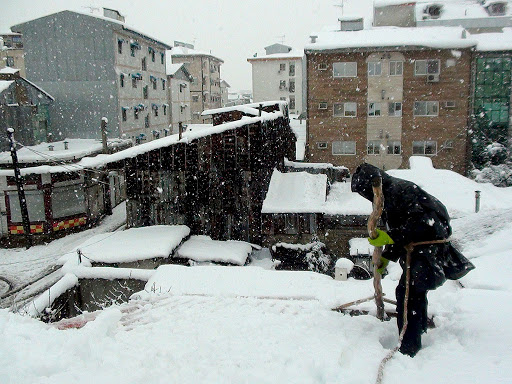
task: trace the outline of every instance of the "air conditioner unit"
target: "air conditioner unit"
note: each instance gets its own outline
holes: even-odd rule
[[[328,145],[327,142],[317,142],[317,145],[318,149],[327,149]]]
[[[445,101],[444,106],[444,107],[448,109],[452,109],[456,108],[456,104],[455,101]]]
[[[323,63],[318,65],[318,70],[327,70],[328,68],[327,64]]]
[[[439,74],[428,74],[426,79],[427,83],[434,83],[439,82],[440,79]]]

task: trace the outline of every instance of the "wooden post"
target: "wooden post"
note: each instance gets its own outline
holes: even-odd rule
[[[108,154],[107,135],[107,126],[108,120],[106,117],[102,117],[101,122],[101,130],[102,142],[103,152],[104,154]]]
[[[15,182],[16,182],[20,207],[22,219],[23,228],[26,241],[26,249],[29,249],[33,245],[32,238],[32,234],[30,228],[30,223],[27,204],[22,180],[18,163],[15,141],[14,140],[14,128],[7,128],[7,135],[10,142],[10,149],[13,166]]]
[[[382,191],[382,181],[381,177],[374,177],[372,181],[372,187],[374,195],[373,204],[373,210],[368,220],[368,229],[369,237],[373,239],[377,238],[377,224],[382,214],[384,203],[384,197]],[[381,275],[376,271],[381,265],[380,261],[382,254],[382,247],[375,247],[372,258],[374,279],[375,298],[377,309],[377,318],[383,321],[385,316],[381,281]]]

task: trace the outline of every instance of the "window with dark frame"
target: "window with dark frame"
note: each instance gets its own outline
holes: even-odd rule
[[[124,76],[125,78],[124,74],[120,74],[120,87],[124,87]]]
[[[127,121],[127,112],[125,108],[122,108],[122,121],[125,121],[123,122]]]
[[[416,116],[438,116],[439,110],[439,102],[435,101],[416,101],[415,103],[414,101],[414,106],[413,115]]]
[[[432,156],[437,154],[437,142],[435,141],[413,141],[413,155],[430,155]]]
[[[401,61],[390,61],[389,64],[389,75],[392,76],[402,76],[403,74],[403,62]]]
[[[387,151],[388,155],[400,155],[401,153],[401,142],[399,141],[388,141],[387,144]]]
[[[400,102],[392,102],[388,103],[388,115],[390,116],[397,117],[402,116],[402,103]]]
[[[381,141],[379,140],[369,140],[367,144],[367,154],[371,154],[375,155],[380,154]]]
[[[428,60],[416,60],[415,63],[415,75],[418,76],[434,74],[440,74],[440,60],[436,59],[430,59]]]
[[[377,117],[381,116],[381,103],[375,103],[373,102],[368,104],[368,116],[373,117]]]
[[[142,58],[142,70],[147,70],[147,66],[146,57]]]
[[[118,40],[118,54],[122,54],[123,42],[122,40]]]

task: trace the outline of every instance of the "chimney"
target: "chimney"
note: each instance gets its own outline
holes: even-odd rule
[[[316,41],[318,37],[317,35],[312,35],[310,36],[311,42],[312,43],[316,43]]]
[[[364,20],[362,17],[356,16],[344,16],[338,19],[340,23],[340,31],[359,31],[364,29]]]

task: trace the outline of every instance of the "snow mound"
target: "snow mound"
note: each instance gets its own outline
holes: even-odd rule
[[[410,165],[410,169],[418,171],[425,171],[434,169],[431,158],[426,157],[422,156],[411,156],[409,160]]]
[[[62,257],[59,261],[63,264],[71,260],[76,260],[78,248],[83,254],[85,261],[107,263],[117,263],[130,262],[155,258],[165,258],[170,256],[175,248],[190,234],[190,229],[184,225],[169,226],[165,225],[147,227],[133,228],[123,231],[101,234],[92,237],[77,247],[71,252]]]
[[[341,258],[336,261],[335,267],[338,268],[346,269],[348,274],[349,273],[351,272],[353,267],[354,267],[354,263],[350,260],[346,258]]]
[[[231,240],[227,241],[221,241],[213,240],[208,236],[199,235],[201,236],[193,236],[180,247],[177,252],[178,257],[193,260],[197,262],[209,262],[207,261],[229,263],[239,265],[244,265],[248,257],[252,251],[252,247],[249,243],[241,241],[235,241]]]

